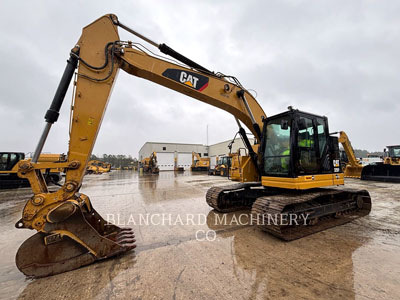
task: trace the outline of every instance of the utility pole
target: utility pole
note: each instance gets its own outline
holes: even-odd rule
[[[206,144],[208,147],[208,123],[206,126]]]

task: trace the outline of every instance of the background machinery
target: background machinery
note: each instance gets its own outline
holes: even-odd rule
[[[347,162],[344,169],[344,177],[355,178],[361,178],[361,174],[363,167],[363,166],[360,161],[356,158],[354,151],[354,150],[349,139],[347,135],[344,131],[340,131],[339,134],[339,141],[342,145],[346,154]]]
[[[111,172],[111,164],[109,163],[97,160],[90,160],[88,163],[86,173],[89,174],[101,174],[109,172]]]
[[[21,152],[0,152],[0,188],[16,188],[25,186],[29,186],[29,181],[25,179],[18,177],[18,162],[25,159],[25,154]],[[52,168],[43,169],[44,177],[47,183],[53,183],[57,184],[62,178],[61,173],[65,170],[53,166]],[[66,158],[64,154],[41,154],[38,159],[38,163],[56,163],[66,161]]]
[[[192,162],[191,171],[208,171],[210,167],[210,158],[207,157],[207,158],[202,157],[197,153],[193,151],[192,154]]]
[[[216,166],[215,164],[214,169],[209,169],[208,175],[226,176],[225,177],[229,175],[229,170],[231,165],[231,161],[232,159],[231,155],[226,155],[222,156],[219,156],[217,159]]]
[[[152,152],[152,153],[150,156],[143,159],[142,158],[141,164],[144,172],[146,173],[157,174],[159,173],[159,169],[157,165],[157,156],[156,152]]]
[[[102,17],[85,27],[77,44],[72,50],[67,65],[52,103],[45,116],[46,124],[32,160],[23,160],[18,163],[18,175],[29,180],[34,195],[27,201],[16,227],[32,229],[38,231],[19,247],[16,258],[17,267],[26,275],[38,277],[62,273],[135,248],[133,231],[107,223],[94,209],[87,195],[79,192],[86,169],[103,117],[118,70],[143,78],[229,112],[250,130],[259,144],[257,154],[253,149],[243,128],[239,129],[254,167],[254,175],[257,181],[210,188],[206,195],[206,202],[219,213],[246,208],[251,209],[257,220],[263,221],[270,216],[283,220],[291,216],[303,221],[299,224],[281,222],[270,224],[261,222],[257,224],[261,229],[285,240],[291,240],[351,221],[369,213],[372,204],[368,191],[342,188],[327,188],[345,184],[338,159],[339,150],[337,137],[329,136],[328,118],[292,109],[279,115],[267,117],[260,105],[235,77],[212,72],[175,51],[164,44],[158,44],[121,23],[115,15],[109,14]],[[57,121],[61,104],[77,66],[68,155],[67,162],[51,165],[66,168],[66,182],[56,192],[49,192],[38,159],[52,124]],[[118,34],[118,26],[138,36],[180,62],[176,64],[147,52],[139,43],[121,41]]]
[[[348,136],[345,132],[341,131],[339,137],[339,142],[342,144],[348,160],[344,172],[344,177],[356,178],[360,178],[363,180],[371,180],[389,182],[400,182],[400,145],[394,146],[388,146],[384,150],[385,155],[384,156],[383,161],[376,155],[371,155],[367,157],[368,163],[363,164],[356,158]]]
[[[372,180],[388,182],[400,182],[400,145],[393,146],[387,146],[387,149],[384,149],[384,155],[383,162],[380,162],[364,166],[361,175],[361,180]]]

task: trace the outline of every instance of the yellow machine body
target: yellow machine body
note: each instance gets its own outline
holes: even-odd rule
[[[77,71],[72,109],[67,161],[59,163],[39,163],[33,160],[23,160],[18,163],[18,176],[28,179],[34,195],[27,201],[16,227],[33,229],[38,232],[22,244],[18,251],[16,260],[17,266],[25,275],[38,277],[46,276],[72,270],[105,258],[114,256],[135,248],[133,231],[107,223],[92,207],[89,197],[79,192],[82,182],[106,109],[119,70],[150,81],[226,111],[247,127],[257,140],[261,141],[261,129],[266,115],[257,101],[247,90],[231,77],[209,71],[184,57],[185,65],[173,63],[147,52],[137,43],[120,41],[118,27],[135,32],[119,22],[115,15],[110,14],[102,17],[83,28],[81,37],[72,51],[59,87],[64,93],[57,93],[45,117],[47,123],[34,156],[40,153],[52,124],[57,121],[59,109],[76,67]],[[269,187],[282,187],[288,189],[302,189],[344,184],[339,174],[315,174],[311,180],[308,176],[293,178],[260,177],[257,170],[251,168],[250,161],[242,160],[241,167],[241,176],[243,181],[257,177],[257,184]],[[66,175],[64,184],[56,191],[50,192],[44,179],[41,170],[49,168],[64,168]],[[142,164],[154,172],[157,168],[156,152],[148,159],[143,159]],[[164,44],[151,43],[166,53],[177,56],[174,51]],[[216,207],[213,196],[219,193],[208,193],[207,200],[211,207]],[[225,170],[227,175],[228,167],[221,164],[220,168]]]
[[[259,181],[259,175],[257,170],[249,155],[247,153],[246,149],[240,148],[234,153],[230,153],[231,159],[231,164],[229,172],[229,176],[231,180],[235,181],[244,182],[254,182]],[[259,145],[257,144],[252,146],[253,149],[257,154]],[[244,155],[241,155],[243,151]]]
[[[150,156],[143,159],[142,158],[141,164],[144,172],[153,174],[157,174],[159,173],[159,169],[157,163],[157,154],[156,152],[152,152],[152,153]]]
[[[339,141],[342,145],[344,149],[349,161],[346,165],[344,172],[344,177],[353,178],[361,178],[361,175],[363,167],[362,165],[356,157],[354,153],[354,151],[350,141],[347,135],[343,130],[339,134]]]
[[[210,167],[210,158],[206,157],[201,157],[199,153],[193,152],[192,153],[192,161],[191,170],[194,171],[208,171]]]
[[[90,174],[101,174],[106,173],[111,171],[111,165],[112,164],[97,160],[91,160],[88,162],[87,169],[87,173]]]

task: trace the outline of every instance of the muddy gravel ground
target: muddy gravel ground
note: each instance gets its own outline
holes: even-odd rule
[[[224,225],[215,225],[216,215],[205,202],[205,193],[210,186],[228,184],[227,178],[212,177],[202,174],[163,172],[158,175],[139,176],[135,171],[114,171],[107,174],[86,176],[81,191],[90,197],[95,208],[103,217],[134,229],[137,240],[137,248],[125,255],[99,262],[70,272],[36,280],[28,279],[15,267],[15,254],[20,244],[35,232],[25,229],[17,229],[13,226],[20,218],[25,201],[30,197],[31,189],[0,190],[0,299],[270,299],[274,298],[301,299],[400,299],[400,184],[346,180],[347,187],[366,189],[370,192],[372,199],[372,210],[369,216],[292,242],[283,242],[249,225],[236,223]],[[228,214],[228,221],[244,212]]]

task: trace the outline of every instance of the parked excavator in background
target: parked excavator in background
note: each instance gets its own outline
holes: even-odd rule
[[[345,132],[341,131],[339,137],[339,141],[342,145],[345,151],[348,160],[344,172],[344,177],[354,178],[358,178],[362,180],[370,180],[388,182],[400,182],[400,145],[392,146],[388,146],[384,150],[384,155],[383,162],[380,158],[370,157],[368,157],[368,164],[364,164],[356,158],[353,148],[347,135]],[[372,158],[375,158],[375,161],[371,162]],[[377,158],[380,161],[376,161]]]
[[[159,173],[159,169],[157,163],[157,154],[156,152],[152,152],[152,153],[150,156],[143,159],[142,158],[141,165],[142,169],[143,167],[143,172],[148,173],[154,174],[158,174]]]
[[[29,186],[29,180],[18,177],[18,162],[25,159],[25,154],[21,152],[0,152],[0,188],[13,188],[24,187]],[[61,181],[62,177],[63,168],[57,168],[53,166],[52,168],[43,169],[44,177],[47,183],[52,183],[56,184]],[[67,157],[63,154],[41,154],[38,159],[38,163],[50,163],[65,162]]]
[[[342,145],[346,154],[346,157],[348,161],[344,169],[344,177],[351,178],[361,178],[361,174],[363,167],[363,166],[360,161],[356,158],[354,151],[354,150],[349,139],[347,135],[344,131],[340,131],[339,134],[339,141]]]
[[[109,172],[111,172],[111,164],[109,163],[97,160],[90,160],[88,163],[86,171],[87,174],[101,174]]]
[[[393,146],[388,146],[384,150],[384,155],[383,162],[376,163],[365,166],[364,167],[361,173],[361,180],[370,180],[387,182],[391,182],[400,183],[400,145],[395,145]]]
[[[102,17],[85,27],[77,44],[72,50],[65,70],[54,98],[45,116],[46,124],[32,159],[18,162],[18,175],[29,180],[34,195],[24,205],[20,220],[14,225],[18,228],[34,229],[36,233],[25,241],[17,251],[16,264],[19,270],[28,276],[41,277],[69,271],[91,263],[129,251],[135,247],[133,231],[106,222],[95,210],[88,196],[80,192],[85,171],[100,128],[117,73],[121,69],[129,74],[146,79],[231,113],[238,121],[239,131],[254,165],[254,174],[258,181],[211,187],[206,194],[206,203],[220,213],[250,208],[259,228],[281,239],[289,241],[346,223],[368,214],[371,209],[371,199],[368,191],[342,188],[328,188],[332,186],[344,185],[343,173],[340,167],[338,138],[330,136],[327,117],[300,111],[291,107],[283,113],[268,117],[260,105],[236,77],[212,72],[163,44],[158,44],[121,23],[115,15],[109,14]],[[62,103],[76,68],[77,74],[74,89],[68,149],[68,160],[64,163],[39,164],[38,159],[52,125],[57,121]],[[49,192],[40,169],[61,167],[66,169],[65,183],[59,190]],[[140,43],[120,40],[118,33],[118,26],[160,49],[164,53],[175,59],[177,63],[148,51]],[[253,149],[241,122],[249,129],[259,144],[257,154]],[[228,156],[225,160],[220,158],[220,163],[228,165]],[[272,216],[277,222],[265,222]],[[295,218],[301,223],[287,222]]]
[[[208,171],[210,168],[210,158],[201,157],[200,154],[193,151],[192,154],[192,160],[191,171]]]

